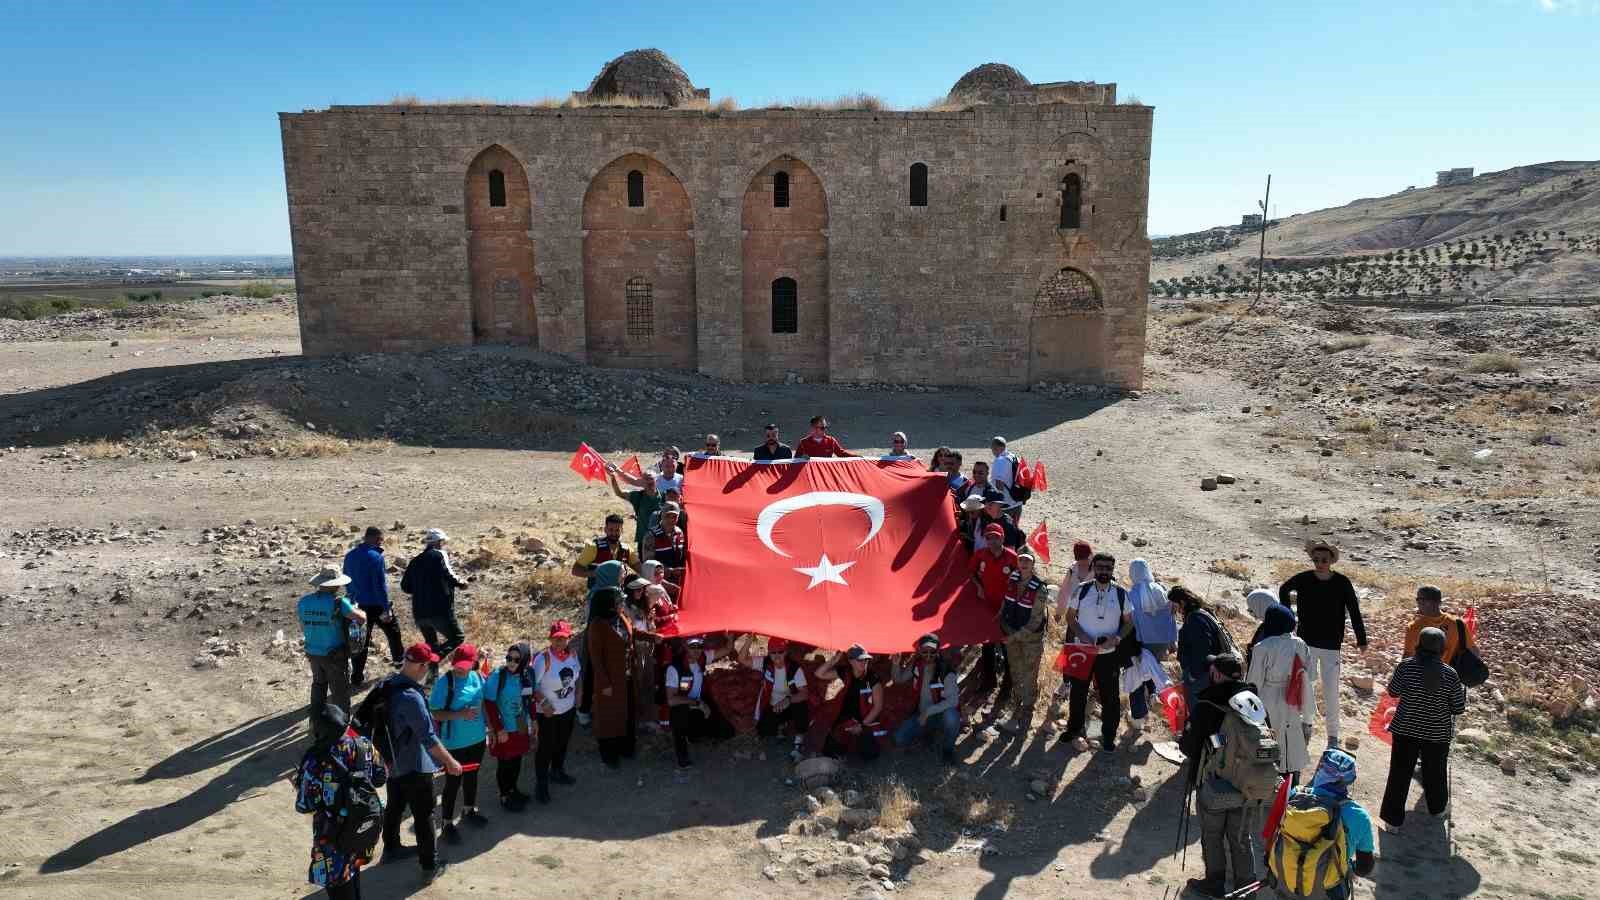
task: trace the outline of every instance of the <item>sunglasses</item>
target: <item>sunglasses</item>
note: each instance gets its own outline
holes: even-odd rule
[[[509,653],[504,657],[507,662],[517,663],[522,661],[522,658],[519,654]]]

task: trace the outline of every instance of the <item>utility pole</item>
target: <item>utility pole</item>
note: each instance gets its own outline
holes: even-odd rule
[[[1258,272],[1256,297],[1251,306],[1252,310],[1260,301],[1262,296],[1264,271],[1265,245],[1268,222],[1268,205],[1270,200],[1271,174],[1269,173],[1266,184],[1266,192],[1263,200],[1259,202],[1261,213],[1261,228],[1260,251],[1258,259]]]

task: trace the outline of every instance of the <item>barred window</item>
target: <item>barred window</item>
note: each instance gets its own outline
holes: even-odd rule
[[[632,207],[641,207],[645,206],[644,179],[643,172],[636,170],[632,170],[627,175],[627,206]]]
[[[1062,180],[1061,195],[1062,200],[1060,220],[1060,228],[1067,229],[1075,229],[1080,227],[1081,193],[1081,178],[1076,174],[1069,174]]]
[[[773,183],[773,207],[784,208],[790,206],[789,177],[787,172],[780,171],[774,174]]]
[[[909,205],[916,207],[924,207],[928,205],[928,167],[924,164],[919,162],[911,165],[909,181],[910,190]]]
[[[793,278],[784,277],[774,280],[771,284],[771,329],[773,334],[798,334],[797,283]]]
[[[489,207],[503,207],[507,205],[504,173],[498,169],[493,169],[488,174]]]
[[[652,283],[642,277],[634,277],[627,281],[625,287],[626,327],[626,336],[629,341],[648,341],[653,338],[654,327]]]

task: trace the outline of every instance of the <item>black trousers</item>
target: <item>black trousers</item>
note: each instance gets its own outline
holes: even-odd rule
[[[468,809],[476,808],[477,789],[480,771],[477,767],[463,772],[460,776],[446,775],[441,806],[442,820],[447,823],[453,821],[458,790],[460,790],[463,806]],[[470,764],[480,764],[485,751],[485,742],[481,741],[467,747],[449,751],[451,755],[464,767]]]
[[[797,737],[803,736],[810,730],[809,705],[804,701],[792,701],[782,712],[776,712],[770,709],[766,710],[757,724],[758,734],[763,737],[775,737],[786,723],[790,727],[790,731]]]
[[[823,743],[823,753],[828,756],[841,759],[852,749],[865,761],[870,762],[877,759],[881,754],[881,743],[879,738],[871,732],[878,726],[863,726],[853,740],[854,747],[847,747],[830,733]]]
[[[364,640],[361,651],[351,656],[351,684],[360,684],[364,679],[365,668],[372,644],[374,630],[380,630],[387,639],[390,662],[400,662],[403,654],[403,641],[400,627],[391,610],[385,608],[361,606],[360,609],[367,615]]]
[[[1379,814],[1383,821],[1397,827],[1402,825],[1405,817],[1411,780],[1420,758],[1423,790],[1428,810],[1435,815],[1441,814],[1449,803],[1448,760],[1451,743],[1426,741],[1391,733],[1392,741],[1390,768]]]
[[[1101,653],[1096,656],[1093,665],[1092,678],[1095,683],[1101,707],[1102,729],[1102,739],[1108,745],[1114,742],[1121,715],[1121,667],[1117,653]],[[1088,680],[1067,679],[1070,687],[1069,706],[1069,721],[1064,737],[1071,738],[1083,736],[1086,725],[1086,715],[1089,684]]]
[[[538,739],[535,751],[535,776],[537,786],[547,786],[550,772],[564,773],[567,751],[576,721],[576,710],[569,710],[564,713],[549,716],[537,715]]]
[[[508,758],[498,758],[496,765],[496,778],[499,795],[503,799],[512,794],[516,789],[523,763],[523,756]]]
[[[452,609],[441,615],[428,617],[416,616],[416,623],[425,640],[433,651],[443,659],[447,659],[450,653],[465,640],[465,635]],[[441,632],[444,640],[440,641]]]
[[[408,808],[411,812],[416,832],[419,861],[423,869],[431,869],[435,864],[435,836],[433,823],[434,801],[432,775],[427,773],[413,773],[396,777],[391,775],[386,784],[387,800],[384,817],[383,841],[385,849],[401,847],[400,826],[403,815]]]
[[[720,715],[713,706],[708,703],[709,715],[701,711],[699,707],[691,704],[670,706],[669,717],[677,762],[680,766],[689,765],[688,746],[690,742],[705,739],[722,740],[733,736],[734,730]]]
[[[330,900],[361,900],[360,871],[358,867],[350,880],[337,884],[324,886],[325,891]]]

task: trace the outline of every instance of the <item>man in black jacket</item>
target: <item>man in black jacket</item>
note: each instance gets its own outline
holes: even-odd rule
[[[1202,800],[1207,794],[1203,791],[1197,795],[1196,810],[1201,826],[1201,843],[1205,874],[1203,878],[1189,880],[1186,887],[1204,897],[1224,897],[1228,863],[1231,856],[1236,889],[1255,880],[1255,858],[1251,838],[1251,807],[1244,805],[1229,809],[1210,809]],[[1208,656],[1211,685],[1198,692],[1198,702],[1191,710],[1179,747],[1187,756],[1188,786],[1197,789],[1204,759],[1212,736],[1219,733],[1229,712],[1229,702],[1236,695],[1247,691],[1260,696],[1254,685],[1244,681],[1242,659],[1227,653]]]
[[[465,635],[456,617],[454,605],[455,590],[469,583],[455,575],[443,546],[449,537],[441,530],[436,528],[427,530],[425,537],[425,549],[411,560],[402,576],[401,589],[412,597],[415,622],[428,644],[439,657],[445,657],[464,641]],[[443,632],[443,643],[438,639]]]
[[[1297,633],[1309,647],[1312,666],[1306,677],[1320,675],[1328,748],[1338,748],[1340,733],[1340,696],[1341,650],[1344,641],[1347,615],[1359,649],[1366,650],[1367,640],[1357,595],[1349,578],[1330,569],[1339,559],[1339,549],[1326,541],[1314,541],[1306,546],[1314,568],[1295,575],[1279,586],[1279,601],[1294,610],[1298,618]]]

